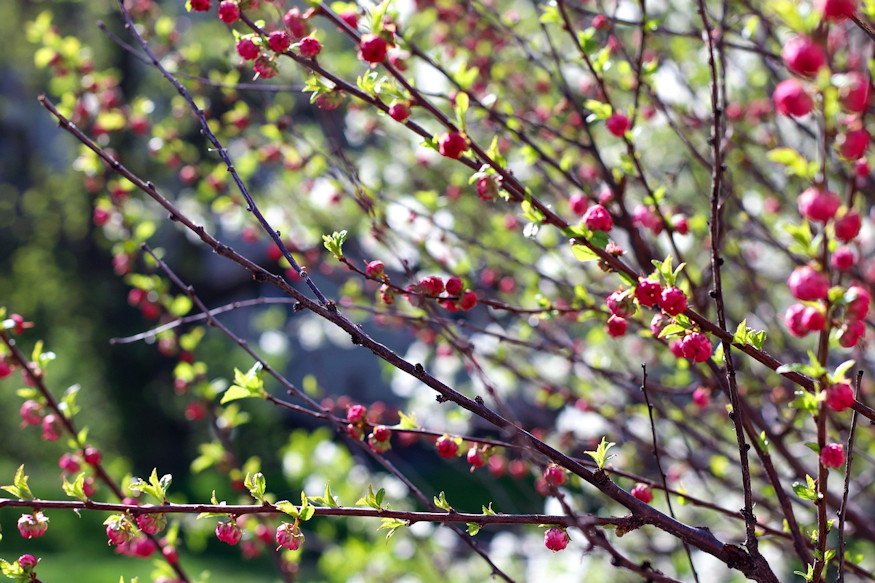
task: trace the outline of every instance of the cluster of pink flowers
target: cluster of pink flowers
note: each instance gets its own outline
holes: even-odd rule
[[[606,323],[606,330],[611,337],[625,336],[628,326],[627,318],[637,313],[637,305],[648,307],[659,307],[662,313],[656,315],[651,324],[651,331],[656,337],[669,322],[670,318],[683,313],[687,307],[687,296],[682,290],[674,286],[663,287],[658,280],[647,278],[640,278],[635,290],[618,290],[609,295],[606,300],[606,304],[611,314]],[[687,358],[696,362],[705,362],[710,358],[713,348],[711,342],[706,335],[697,331],[692,331],[685,334],[683,338],[674,342],[670,346],[675,356]]]

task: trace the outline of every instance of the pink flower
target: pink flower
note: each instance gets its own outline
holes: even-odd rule
[[[856,12],[856,0],[818,0],[817,7],[826,19],[836,21],[843,21],[853,16]]]
[[[822,222],[826,222],[832,219],[835,215],[841,203],[839,196],[832,192],[814,187],[810,187],[800,194],[797,200],[799,210],[801,215],[813,221]]]
[[[635,297],[642,306],[652,306],[657,305],[661,297],[662,287],[657,280],[639,278],[639,282],[634,293]]]
[[[459,445],[454,439],[447,435],[442,435],[435,443],[437,451],[440,457],[449,458],[456,456],[459,450]]]
[[[803,337],[811,331],[803,324],[803,317],[806,307],[802,304],[797,303],[790,306],[786,311],[784,315],[785,324],[793,336]]]
[[[556,487],[563,485],[567,480],[567,474],[565,470],[556,464],[549,464],[544,472],[543,477],[546,483],[551,486]]]
[[[44,535],[47,530],[49,519],[45,515],[38,511],[31,514],[26,514],[21,516],[16,523],[21,536],[28,539],[40,537]]]
[[[18,562],[19,566],[25,570],[33,569],[38,563],[38,559],[33,556],[34,555],[26,554],[19,557]]]
[[[847,297],[851,298],[847,308],[849,314],[853,319],[862,320],[866,318],[868,314],[871,302],[871,295],[867,289],[856,284],[849,287],[846,293]]]
[[[221,2],[219,6],[218,13],[219,19],[226,24],[230,24],[237,21],[239,19],[240,15],[239,5],[234,0],[226,0]]]
[[[847,81],[840,91],[840,96],[841,102],[845,110],[854,113],[862,113],[866,111],[869,104],[871,92],[871,84],[868,77],[858,72],[852,72],[847,75]]]
[[[362,59],[370,63],[380,63],[385,59],[388,51],[388,45],[385,39],[379,36],[372,34],[366,34],[361,37],[360,46],[360,55]]]
[[[77,457],[70,453],[63,453],[59,460],[59,467],[66,472],[71,473],[75,473],[79,472],[81,466]]]
[[[846,462],[846,455],[842,444],[832,443],[827,445],[821,450],[820,457],[820,461],[825,467],[836,468],[840,467]]]
[[[268,39],[268,45],[270,49],[278,53],[286,51],[291,44],[292,39],[288,32],[284,31],[274,31],[269,34]]]
[[[445,290],[448,294],[456,296],[462,293],[464,288],[464,284],[460,277],[453,276],[448,278],[445,285]]]
[[[449,132],[441,135],[438,140],[438,150],[441,155],[453,159],[458,159],[467,148],[467,144],[464,136],[457,132]]]
[[[419,285],[424,290],[427,295],[436,296],[444,290],[444,284],[442,279],[438,276],[428,276],[420,280]]]
[[[626,319],[613,315],[608,318],[606,325],[607,333],[612,337],[620,337],[626,334],[628,323]]]
[[[815,307],[810,306],[806,306],[802,314],[802,324],[808,331],[818,331],[823,330],[826,324],[826,319],[823,313]]]
[[[43,419],[42,416],[43,407],[36,400],[28,399],[21,404],[20,411],[20,417],[21,415],[23,425],[37,425],[41,424]]]
[[[136,524],[144,533],[154,535],[164,530],[167,525],[166,516],[162,512],[157,514],[142,514],[135,517]]]
[[[653,233],[658,234],[662,232],[663,224],[659,217],[650,206],[643,205],[639,204],[634,208],[632,213],[633,219],[633,224],[637,226],[642,226],[652,231]]]
[[[799,117],[809,114],[813,107],[813,100],[806,91],[804,86],[797,79],[787,79],[778,84],[775,89],[772,96],[777,111],[782,115]]]
[[[579,216],[583,216],[589,206],[589,202],[588,198],[584,195],[580,193],[574,193],[569,199],[569,204],[571,208],[572,212]]]
[[[613,226],[613,222],[611,217],[607,210],[600,203],[589,208],[584,215],[582,220],[586,227],[591,230],[597,230],[607,232],[611,230]]]
[[[615,113],[608,118],[605,123],[609,132],[615,136],[622,137],[631,127],[631,122],[628,117],[621,113]]]
[[[855,253],[850,247],[844,246],[837,248],[830,258],[831,265],[840,271],[850,271],[856,263],[857,259]]]
[[[707,361],[711,356],[713,349],[711,342],[705,335],[699,332],[695,332],[686,336],[681,342],[681,347],[684,357],[699,363]]]
[[[402,123],[408,119],[410,115],[409,107],[405,104],[400,102],[393,104],[389,107],[388,113],[391,118],[396,121]]]
[[[472,445],[469,449],[466,455],[467,462],[472,466],[471,470],[482,467],[486,464],[485,451],[481,449],[476,445]]]
[[[293,38],[302,38],[308,35],[310,31],[310,27],[306,19],[301,14],[299,8],[291,8],[283,17],[283,21],[286,27]]]
[[[687,306],[687,299],[685,293],[677,287],[667,287],[662,290],[658,304],[661,309],[667,314],[671,316],[675,316],[683,312]]]
[[[299,51],[302,57],[307,58],[314,58],[321,52],[322,44],[316,38],[310,37],[305,37],[300,42],[298,46]]]
[[[641,483],[637,483],[630,492],[634,497],[647,504],[649,504],[653,499],[653,495],[650,487],[645,484]]]
[[[237,42],[236,49],[239,56],[246,60],[255,60],[259,55],[259,47],[249,38],[244,37]]]
[[[865,334],[865,326],[863,322],[859,320],[849,320],[843,325],[838,334],[838,338],[840,345],[846,348],[850,348],[856,346]]]
[[[379,278],[383,276],[384,272],[384,262],[377,260],[375,260],[368,263],[366,269],[366,275],[370,277]]]
[[[850,210],[834,222],[834,228],[836,237],[843,242],[849,242],[856,238],[861,229],[862,223],[860,215],[856,211]]]
[[[622,291],[618,290],[611,293],[606,299],[606,305],[612,314],[621,318],[626,318],[635,313],[636,307],[629,291]]]
[[[157,548],[155,543],[148,537],[144,535],[140,535],[130,541],[129,548],[132,555],[141,558],[148,558],[155,552]]]
[[[106,534],[110,545],[118,546],[123,545],[131,541],[135,533],[133,525],[127,517],[121,513],[110,517],[104,523],[106,526]]]
[[[257,58],[253,66],[254,71],[257,73],[257,76],[267,79],[275,77],[278,73],[278,68],[276,64],[272,59],[265,55],[262,55]]]
[[[835,383],[826,389],[825,402],[828,407],[833,410],[839,412],[843,411],[853,406],[855,402],[854,390],[848,382]]]
[[[864,129],[856,129],[839,135],[837,143],[841,156],[848,160],[854,160],[862,158],[866,153],[869,147],[870,139],[869,133]]]
[[[702,408],[707,407],[710,403],[710,390],[705,387],[698,387],[693,393],[692,398],[693,402],[697,407]]]
[[[297,522],[293,524],[284,522],[277,528],[275,538],[277,545],[292,550],[298,550],[303,543],[305,538]]]
[[[829,288],[829,280],[824,274],[807,265],[795,269],[788,279],[788,285],[794,298],[803,301],[813,301],[826,299]]]
[[[42,418],[42,438],[47,441],[55,441],[61,438],[62,427],[59,419],[57,415],[51,413]]]
[[[367,409],[364,405],[356,404],[349,407],[346,418],[349,423],[360,423],[366,421]]]
[[[801,76],[812,76],[816,74],[820,68],[824,66],[826,62],[826,57],[820,46],[811,38],[804,36],[796,36],[786,43],[782,51],[782,57],[789,70]]]
[[[477,296],[475,292],[471,290],[466,290],[462,295],[460,299],[458,304],[461,309],[465,311],[468,311],[474,308],[477,304],[478,300]]]
[[[216,526],[215,533],[217,537],[220,541],[230,545],[235,545],[239,543],[242,537],[242,532],[235,521],[231,521],[227,522],[221,522]]]
[[[545,533],[545,546],[552,551],[557,552],[565,549],[570,542],[570,538],[565,529],[557,527],[551,527]]]

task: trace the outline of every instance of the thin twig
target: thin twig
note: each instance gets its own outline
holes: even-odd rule
[[[659,450],[653,410],[647,390],[647,365],[642,363],[642,380],[640,388],[643,394],[647,408],[650,423],[653,452],[660,478],[670,516],[676,517],[669,492],[666,474],[663,468]],[[689,545],[684,541],[682,541],[695,582],[699,581],[698,574],[696,570]]]
[[[850,478],[852,474],[852,465],[854,450],[854,444],[858,419],[858,415],[855,411],[852,416],[847,445],[847,458],[841,504],[838,514],[839,519],[838,528],[838,554],[837,583],[843,583],[844,579],[846,562],[845,557],[845,512],[849,496],[850,484]],[[861,394],[861,383],[863,375],[863,371],[859,370],[856,375],[854,380],[855,390],[855,398],[859,401]]]

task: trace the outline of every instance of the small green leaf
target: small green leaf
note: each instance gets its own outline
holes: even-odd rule
[[[80,473],[72,483],[67,481],[66,477],[63,478],[62,485],[62,489],[69,497],[78,499],[83,502],[88,501],[88,498],[84,491],[85,473]]]
[[[470,536],[474,536],[478,534],[480,529],[481,529],[481,525],[474,523],[468,522],[470,523],[466,523],[467,525],[467,531]]]
[[[455,97],[455,105],[454,110],[456,117],[457,126],[463,130],[466,128],[466,118],[465,116],[469,107],[470,99],[467,93],[463,91],[457,93]]]
[[[616,444],[612,442],[607,442],[605,437],[603,437],[596,451],[585,451],[586,454],[593,458],[600,470],[602,470],[608,460],[614,457],[613,455],[607,455],[608,450]]]
[[[18,499],[27,500],[32,500],[34,497],[28,485],[28,481],[29,477],[24,473],[24,465],[20,465],[16,471],[13,480],[13,485],[0,487],[0,489],[8,492]]]
[[[492,502],[490,502],[488,506],[482,506],[482,514],[487,515],[494,515],[498,514],[492,509]]]
[[[582,245],[572,245],[572,252],[575,258],[582,262],[587,262],[597,260],[599,259],[599,256],[593,251],[587,247]]]
[[[438,496],[433,497],[434,505],[448,512],[452,512],[454,511],[446,499],[444,491],[441,491]]]
[[[282,512],[295,518],[300,518],[300,513],[297,507],[293,504],[287,500],[283,500],[276,503],[275,507]]]
[[[260,503],[264,503],[264,496],[266,488],[266,481],[264,475],[260,472],[258,472],[253,475],[247,473],[244,479],[244,484],[249,491],[252,497]]]
[[[396,427],[400,429],[417,429],[418,425],[416,421],[416,417],[414,413],[408,416],[403,412],[399,411],[400,422]]]
[[[324,247],[330,252],[339,260],[343,258],[342,247],[347,238],[348,234],[346,230],[336,231],[331,235],[323,235]]]
[[[409,526],[409,521],[401,519],[395,518],[383,518],[381,526],[377,529],[390,529],[386,536],[387,542],[393,536],[398,529]]]
[[[855,362],[854,360],[847,360],[842,363],[836,367],[835,372],[831,376],[832,382],[839,382],[844,380],[846,372],[854,366]]]

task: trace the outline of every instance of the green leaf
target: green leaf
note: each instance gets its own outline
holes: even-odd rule
[[[480,529],[481,529],[481,525],[474,523],[468,522],[470,523],[466,523],[467,525],[467,531],[470,536],[474,536],[478,534]]]
[[[668,337],[674,335],[681,334],[687,329],[682,326],[677,324],[669,324],[660,331],[659,338]]]
[[[28,485],[28,481],[29,477],[24,473],[24,465],[22,464],[17,469],[13,479],[13,485],[0,487],[0,489],[8,492],[18,499],[27,500],[32,500],[34,497]]]
[[[323,235],[324,247],[330,252],[339,260],[343,258],[342,247],[347,238],[348,234],[346,230],[336,231],[331,235]]]
[[[832,382],[839,382],[843,380],[847,371],[854,366],[855,362],[854,360],[847,360],[842,363],[836,367],[835,372],[831,376]]]
[[[246,398],[264,398],[265,394],[263,387],[263,366],[260,362],[256,362],[246,373],[242,373],[239,369],[235,368],[235,377],[234,384],[227,389],[223,395],[220,404],[224,404],[231,401]]]
[[[400,422],[396,427],[400,429],[417,429],[418,425],[416,421],[416,417],[414,413],[408,416],[403,411],[399,411]]]
[[[264,496],[266,488],[266,479],[262,472],[258,472],[253,475],[246,473],[244,480],[244,484],[249,491],[252,497],[260,503],[264,504]]]
[[[573,254],[575,258],[582,262],[587,262],[597,260],[600,258],[594,251],[583,245],[572,245],[571,249]]]
[[[767,159],[785,167],[785,174],[798,176],[802,178],[812,178],[809,174],[809,163],[807,159],[794,149],[785,147],[772,149],[767,154]]]
[[[596,463],[599,469],[602,470],[608,460],[615,456],[607,454],[607,451],[616,444],[612,442],[607,442],[605,437],[603,437],[596,451],[586,451],[585,453],[591,457]]]
[[[310,501],[320,504],[324,506],[335,507],[340,507],[336,501],[334,496],[331,491],[330,483],[329,481],[326,485],[323,496],[309,497]]]
[[[381,488],[377,494],[375,494],[371,485],[369,485],[367,495],[359,499],[356,503],[357,506],[362,506],[366,505],[378,510],[382,510],[381,503],[385,495],[385,490]]]
[[[62,489],[69,497],[78,499],[83,502],[88,501],[88,498],[84,491],[85,472],[79,474],[75,480],[72,483],[67,481],[66,477],[63,478],[62,485]]]
[[[463,130],[466,128],[466,113],[469,107],[470,99],[467,93],[462,91],[457,93],[455,97],[455,103],[454,110],[456,117],[456,122],[458,127]]]
[[[482,514],[487,515],[494,515],[498,514],[492,509],[492,502],[490,502],[488,506],[482,506]]]
[[[445,496],[445,492],[441,491],[438,496],[433,497],[434,505],[448,512],[453,512],[454,510],[447,501]]]
[[[287,500],[283,500],[276,503],[275,507],[282,512],[295,518],[300,518],[300,513],[297,507],[293,504]]]
[[[409,526],[409,521],[401,519],[395,518],[383,518],[381,526],[377,529],[390,529],[386,536],[387,542],[393,536],[398,529]]]
[[[797,398],[788,405],[791,407],[804,410],[813,415],[818,413],[818,404],[817,397],[813,394],[801,390],[796,392]]]
[[[603,120],[608,118],[612,115],[613,111],[612,107],[608,104],[597,101],[598,100],[588,99],[583,103],[583,107],[591,111],[592,115],[588,117],[588,121]]]

